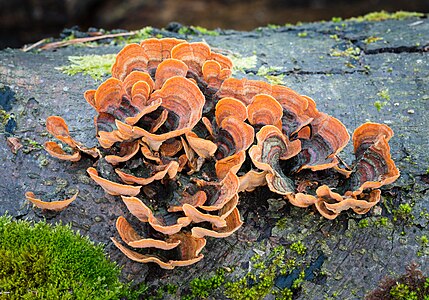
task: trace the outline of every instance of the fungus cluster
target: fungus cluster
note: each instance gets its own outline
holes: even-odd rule
[[[137,231],[122,215],[117,219],[116,227],[123,243],[112,237],[113,243],[130,259],[140,262],[154,262],[166,269],[193,264],[203,258],[202,250],[206,243],[206,237],[224,238],[230,235],[243,225],[237,206],[240,192],[253,190],[267,184],[270,190],[283,196],[297,207],[313,206],[326,218],[333,219],[343,210],[351,209],[358,214],[364,214],[380,200],[380,187],[397,179],[399,172],[391,158],[388,142],[394,132],[383,124],[367,123],[357,128],[352,137],[356,159],[350,168],[336,156],[349,142],[349,135],[344,125],[337,119],[317,110],[314,100],[286,87],[253,80],[231,78],[232,63],[226,56],[213,52],[206,43],[190,43],[183,40],[167,38],[145,40],[140,44],[127,45],[120,51],[112,68],[112,76],[95,89],[84,92],[85,99],[98,112],[94,120],[100,148],[88,148],[73,139],[63,119],[54,115],[47,119],[47,130],[68,147],[68,151],[56,142],[47,142],[44,147],[53,156],[63,160],[76,161],[84,154],[96,159],[94,166],[87,169],[88,175],[110,195],[120,196],[129,211],[141,224]]]

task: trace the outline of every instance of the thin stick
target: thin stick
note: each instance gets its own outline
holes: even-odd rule
[[[54,42],[43,45],[40,49],[45,50],[53,49],[67,46],[73,44],[88,42],[104,39],[125,36],[129,36],[134,35],[138,33],[138,31],[131,31],[131,32],[112,34],[108,34],[99,36],[95,36],[82,38],[78,38],[66,41]]]
[[[27,47],[28,46],[24,46],[21,50],[24,52],[27,52],[34,48],[35,48],[44,43],[47,39],[45,38],[41,40]]]

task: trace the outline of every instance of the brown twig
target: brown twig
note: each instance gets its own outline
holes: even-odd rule
[[[88,42],[95,41],[108,38],[112,38],[124,36],[129,36],[134,35],[138,33],[137,31],[132,31],[130,32],[113,34],[109,34],[97,36],[88,37],[82,38],[78,38],[65,41],[54,42],[43,45],[40,49],[45,50],[55,49],[58,48],[63,47],[74,44]]]
[[[45,38],[27,47],[26,45],[21,49],[23,52],[27,52],[30,51],[30,50],[35,48],[44,43],[47,39]]]

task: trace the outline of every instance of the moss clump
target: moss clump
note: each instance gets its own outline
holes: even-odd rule
[[[178,31],[179,34],[188,35],[201,35],[218,36],[219,34],[220,33],[214,30],[210,30],[200,26],[182,26]]]
[[[410,204],[406,203],[402,204],[401,203],[397,209],[392,211],[394,216],[393,220],[396,221],[400,220],[405,221],[413,219],[412,210],[412,208]]]
[[[272,67],[261,66],[258,71],[256,75],[266,78],[269,83],[272,84],[279,85],[284,84],[284,79],[285,75],[283,74],[275,74],[282,70],[282,67],[278,67],[270,66]]]
[[[299,241],[291,244],[290,249],[295,252],[299,255],[303,255],[305,254],[307,249],[306,248],[304,244],[300,241]]]
[[[377,93],[378,96],[387,101],[391,101],[390,100],[389,90],[388,89],[384,89]]]
[[[361,52],[361,49],[358,47],[350,47],[345,50],[344,51],[336,49],[332,49],[330,53],[330,56],[335,57],[349,57],[356,60],[359,59],[359,56]]]
[[[383,40],[383,39],[384,38],[371,36],[367,38],[363,41],[365,44],[369,44],[374,43],[378,41]]]
[[[418,269],[416,264],[411,264],[407,269],[405,274],[397,278],[387,277],[380,282],[379,287],[366,296],[365,300],[429,300],[429,277],[423,275],[421,271]]]
[[[205,279],[203,278],[195,278],[190,282],[190,286],[191,294],[187,296],[185,296],[183,300],[190,299],[199,299],[206,298],[210,295],[212,291],[220,287],[224,283],[225,279],[224,274],[224,270],[219,269],[214,276]]]
[[[359,221],[358,226],[358,227],[363,229],[364,228],[368,227],[369,225],[369,220],[367,219],[363,219]]]
[[[246,71],[251,69],[256,68],[257,60],[257,56],[255,55],[244,57],[242,55],[238,54],[234,54],[232,55],[228,55],[229,59],[230,58],[233,63],[233,74],[235,74],[239,72],[244,73],[246,73]]]
[[[97,55],[75,56],[69,56],[68,59],[71,63],[70,65],[58,67],[57,69],[68,75],[72,76],[81,73],[85,75],[89,75],[95,80],[100,80],[106,75],[110,74],[111,67],[115,60],[117,54],[107,54],[105,55]]]
[[[268,259],[264,258],[257,254],[251,258],[251,260],[253,271],[248,273],[242,278],[234,282],[227,282],[225,285],[225,289],[224,293],[228,298],[236,300],[258,299],[262,299],[270,292],[279,299],[291,300],[293,293],[290,289],[286,288],[279,290],[274,289],[275,284],[275,280],[278,274],[286,275],[292,270],[288,268],[289,264],[284,261],[286,251],[282,246],[278,246],[269,254]],[[292,287],[295,288],[299,286],[299,284]]]
[[[385,217],[380,217],[380,218],[376,220],[375,225],[378,226],[383,227],[387,227],[389,223],[389,219]]]
[[[118,299],[129,291],[127,287],[119,281],[120,270],[116,265],[106,259],[102,246],[93,244],[88,238],[83,237],[78,233],[74,233],[69,226],[57,225],[53,226],[44,222],[36,223],[31,223],[27,221],[14,221],[8,216],[0,216],[0,299]]]
[[[384,101],[383,102],[378,100],[374,102],[374,106],[377,110],[379,112],[387,103],[388,102]]]
[[[384,11],[369,13],[363,16],[356,17],[348,19],[350,21],[362,22],[365,21],[375,21],[394,20],[401,20],[414,17],[424,17],[424,14],[422,13],[415,12],[399,11],[392,13],[387,12],[383,10]]]

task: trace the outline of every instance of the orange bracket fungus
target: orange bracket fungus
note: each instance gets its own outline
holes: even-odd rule
[[[250,192],[263,185],[287,199],[293,205],[299,207],[313,206],[325,218],[334,219],[342,212],[349,209],[362,215],[379,202],[381,193],[379,188],[396,180],[400,174],[391,157],[388,142],[394,133],[388,126],[374,123],[365,123],[355,130],[352,137],[356,161],[349,167],[344,167],[337,155],[351,139],[347,130],[338,119],[318,111],[313,100],[286,87],[261,81],[231,78],[232,62],[226,56],[213,52],[206,43],[192,43],[172,38],[154,39],[128,45],[120,51],[112,68],[112,75],[95,90],[86,91],[84,97],[95,110],[96,136],[101,147],[89,149],[73,139],[64,120],[56,116],[48,117],[47,130],[63,144],[48,141],[44,147],[54,157],[72,162],[79,160],[84,155],[92,157],[95,165],[87,169],[88,175],[110,195],[120,196],[134,219],[129,223],[122,215],[117,218],[116,228],[123,243],[112,237],[113,242],[124,255],[137,262],[152,262],[167,270],[200,262],[207,237],[224,238],[234,233],[243,224],[238,207],[240,191]],[[27,198],[37,205],[41,202],[28,192]],[[131,224],[142,222],[138,233]]]

